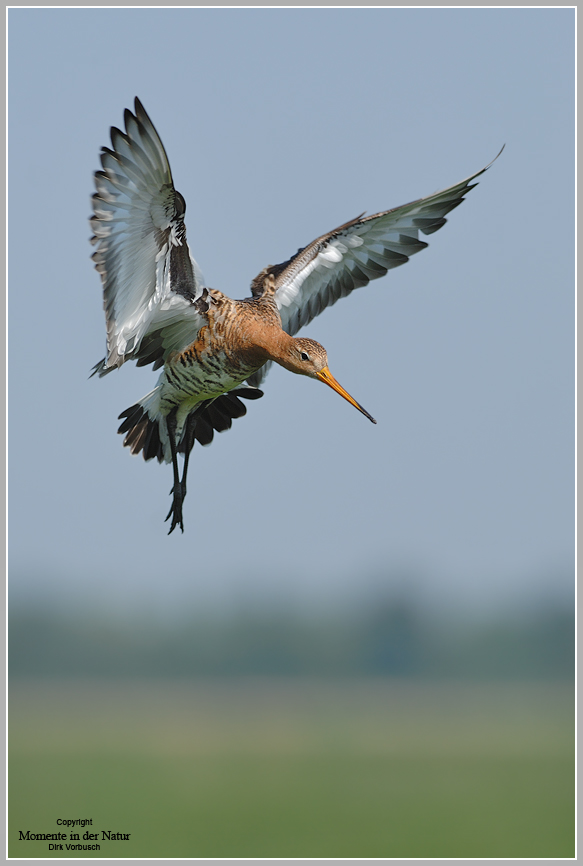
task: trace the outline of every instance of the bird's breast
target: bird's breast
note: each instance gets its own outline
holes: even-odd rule
[[[267,359],[264,351],[256,345],[252,331],[242,316],[238,320],[232,315],[218,314],[208,316],[208,323],[199,330],[196,340],[182,351],[173,353],[167,360],[164,368],[165,380],[161,395],[161,409],[165,415],[177,405],[194,407],[200,401],[213,398],[238,386],[261,367]]]

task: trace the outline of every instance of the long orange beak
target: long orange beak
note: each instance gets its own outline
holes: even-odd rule
[[[377,423],[375,419],[359,404],[351,396],[335,379],[327,367],[324,367],[320,372],[316,374],[317,378],[329,386],[338,393],[368,418],[373,423]]]

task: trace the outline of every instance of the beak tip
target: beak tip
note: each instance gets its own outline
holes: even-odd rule
[[[334,378],[327,367],[324,367],[323,369],[315,374],[315,377],[326,384],[342,396],[370,420],[372,423],[377,424],[377,421],[372,416],[345,391]]]

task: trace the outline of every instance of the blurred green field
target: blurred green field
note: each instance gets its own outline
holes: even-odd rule
[[[185,681],[16,680],[11,685],[9,745],[9,857],[376,857],[553,858],[574,856],[574,734],[572,685],[559,683],[503,684],[423,683],[383,679],[335,680],[238,678],[229,680]],[[99,833],[100,851],[48,851],[48,842],[19,841],[19,832],[57,833],[56,818],[92,818],[93,825],[84,829]],[[102,841],[101,830],[132,834],[128,841]]]

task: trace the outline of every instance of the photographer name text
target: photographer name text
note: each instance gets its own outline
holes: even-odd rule
[[[99,830],[95,832],[86,829],[82,836],[77,832],[72,830],[75,826],[80,830],[93,825],[93,819],[59,819],[55,823],[60,826],[68,828],[68,832],[59,831],[54,833],[42,833],[19,830],[19,841],[49,841],[49,851],[78,850],[102,850],[99,842],[110,841],[129,841],[131,833],[124,833],[111,830]]]

